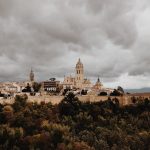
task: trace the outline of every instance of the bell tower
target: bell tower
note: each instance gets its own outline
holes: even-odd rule
[[[30,77],[30,81],[33,82],[34,82],[34,73],[32,69],[31,68]]]
[[[80,57],[76,65],[76,79],[75,77],[76,83],[76,87],[78,88],[82,88],[82,84],[84,80],[84,68],[82,63],[80,59]]]

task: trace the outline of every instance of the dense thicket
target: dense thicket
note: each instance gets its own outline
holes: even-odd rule
[[[52,150],[110,150],[108,149],[115,150],[146,150],[150,149],[150,100],[146,99],[143,101],[139,100],[133,105],[128,106],[120,107],[117,99],[112,100],[110,99],[104,102],[99,102],[89,103],[91,102],[82,103],[71,93],[65,97],[59,105],[52,105],[51,103],[45,104],[43,101],[41,104],[33,103],[27,103],[27,96],[19,97],[21,96],[16,96],[14,105],[0,105],[0,149],[13,150],[27,150],[29,149]]]

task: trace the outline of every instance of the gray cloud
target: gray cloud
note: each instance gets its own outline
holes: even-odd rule
[[[85,66],[86,77],[93,78],[99,75],[107,82],[113,83],[113,80],[119,80],[122,75],[127,74],[130,76],[139,76],[137,75],[150,76],[150,71],[149,67],[150,61],[149,62],[150,51],[149,53],[150,46],[149,42],[150,36],[150,28],[149,30],[150,20],[149,18],[150,10],[149,0],[128,0],[124,1],[118,0],[97,0],[93,1],[89,0],[78,0],[74,1],[66,0],[32,0],[28,1],[22,0],[0,0],[0,77],[0,81],[13,80],[25,80],[31,67],[33,67],[36,73],[36,77],[41,80],[47,79],[51,76],[63,77],[66,74],[73,73],[75,64],[78,58],[80,56]]]

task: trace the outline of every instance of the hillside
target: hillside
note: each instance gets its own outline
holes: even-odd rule
[[[127,150],[127,149],[134,150],[140,149],[141,150],[146,150],[150,149],[150,100],[146,99],[143,101],[138,100],[134,105],[120,107],[117,99],[113,100],[109,99],[107,101],[90,103],[90,102],[83,103],[79,101],[77,97],[70,93],[58,105],[53,105],[50,103],[45,104],[43,101],[41,104],[33,103],[27,103],[27,97],[16,96],[14,104],[10,105],[0,105],[0,149],[13,150],[28,150],[32,149],[47,150],[101,150],[118,150],[122,149]]]

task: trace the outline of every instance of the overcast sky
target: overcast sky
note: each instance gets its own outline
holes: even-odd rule
[[[93,81],[97,80],[97,76],[100,76],[101,80],[104,84],[104,86],[115,87],[119,85],[125,88],[133,88],[150,87],[150,0],[0,0],[0,81],[6,81],[27,80],[31,67],[34,69],[36,80],[45,80],[51,77],[56,77],[60,79],[67,75],[73,74],[75,65],[80,56],[85,68],[85,76]]]

